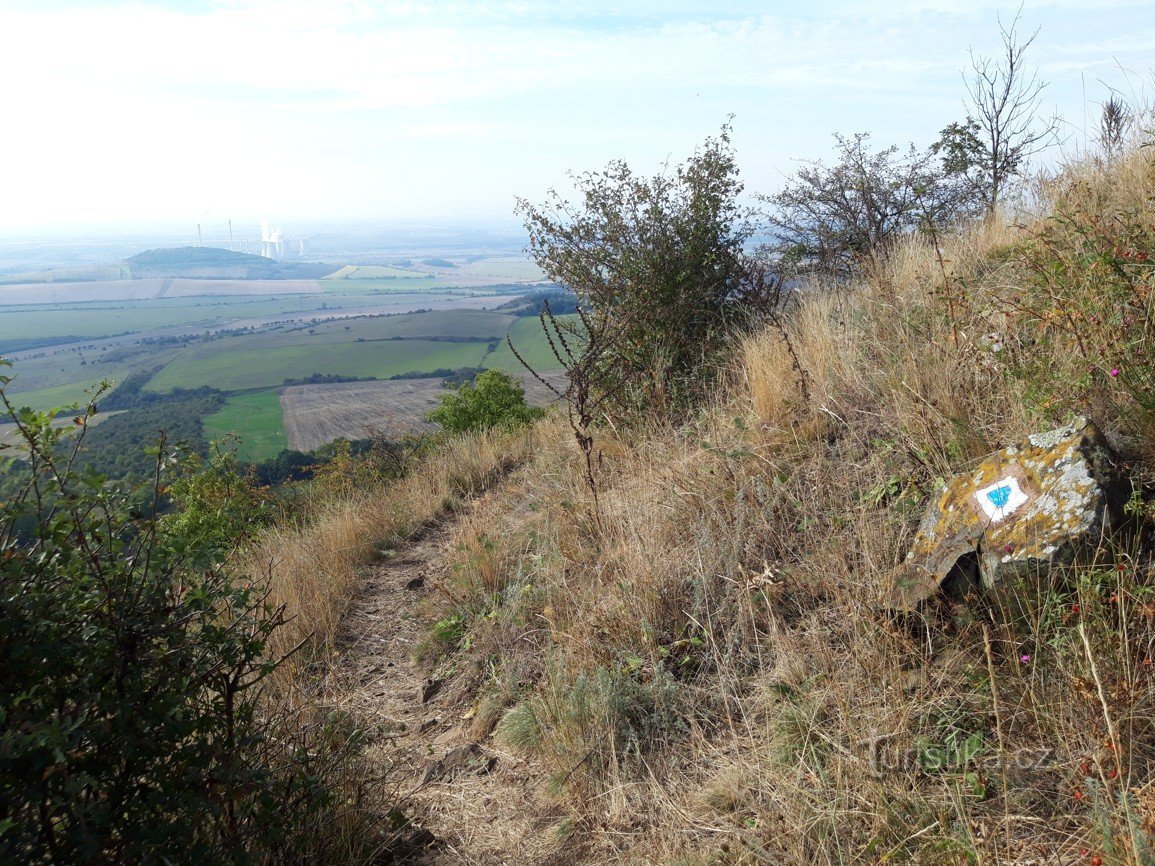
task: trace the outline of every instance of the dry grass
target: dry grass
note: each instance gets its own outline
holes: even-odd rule
[[[1069,340],[1043,340],[1006,306],[1009,293],[1034,291],[1029,246],[1046,226],[1015,227],[993,222],[935,245],[912,239],[852,290],[812,287],[788,325],[789,340],[806,373],[811,399],[804,402],[782,335],[772,330],[749,337],[740,350],[730,391],[690,426],[624,438],[600,433],[599,520],[565,427],[547,421],[531,463],[458,527],[456,559],[438,615],[459,614],[470,624],[469,648],[456,661],[478,690],[474,732],[535,755],[548,768],[552,790],[570,814],[571,846],[587,862],[778,863],[913,862],[1063,862],[1150,863],[1155,754],[1150,656],[1155,638],[1143,552],[1125,539],[1103,553],[1102,564],[1070,571],[1007,610],[946,610],[932,637],[879,614],[877,588],[901,557],[935,483],[989,452],[1081,409],[1112,410],[1120,401],[1089,403],[1073,388],[1059,401],[1042,394],[1073,366]],[[1139,161],[1078,189],[1084,206],[1116,199],[1149,208],[1150,172]],[[1126,430],[1120,415],[1098,416],[1110,430]],[[1142,182],[1147,192],[1114,188]]]
[[[513,466],[527,458],[534,446],[533,432],[491,433],[452,439],[439,449],[435,458],[421,463],[414,472],[390,486],[354,492],[324,500],[296,525],[271,527],[246,553],[243,569],[255,579],[268,581],[271,604],[285,604],[293,620],[277,634],[278,645],[272,649],[283,652],[305,640],[311,646],[310,658],[324,657],[331,647],[342,614],[356,588],[357,571],[437,518],[457,507],[463,500],[485,490]]]
[[[685,427],[596,432],[598,497],[591,495],[570,430],[555,416],[520,436],[457,441],[394,487],[329,501],[298,527],[271,531],[250,554],[251,571],[269,575],[275,598],[300,615],[286,646],[310,634],[317,650],[329,648],[361,567],[519,462],[523,466],[458,520],[453,555],[429,619],[465,623],[440,645],[474,699],[470,736],[533,755],[564,818],[552,830],[571,861],[682,864],[989,863],[1155,863],[1155,609],[1150,552],[1130,538],[1112,539],[1098,558],[990,607],[942,606],[930,627],[893,621],[878,609],[878,590],[903,553],[936,484],[997,447],[1086,410],[1123,445],[1144,437],[1142,391],[1101,371],[1114,352],[1138,365],[1145,349],[1139,328],[1120,339],[1096,291],[1102,248],[1155,251],[1154,177],[1146,151],[1113,166],[1082,166],[1051,187],[1057,218],[1018,227],[996,220],[936,242],[911,238],[852,287],[811,286],[785,327],[748,336],[737,352],[727,390]],[[1113,291],[1136,303],[1155,296],[1151,276],[1132,255],[1115,273]],[[1136,478],[1151,473],[1141,449],[1130,448]],[[484,837],[481,824],[461,827],[461,839]],[[1079,341],[1102,347],[1092,359]]]

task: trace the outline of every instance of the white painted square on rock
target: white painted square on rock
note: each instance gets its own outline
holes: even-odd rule
[[[1008,476],[977,492],[975,497],[983,511],[992,522],[997,522],[1011,515],[1027,502],[1029,497],[1022,491],[1016,478]]]

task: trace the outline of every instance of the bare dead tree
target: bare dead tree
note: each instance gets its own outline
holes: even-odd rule
[[[775,256],[778,268],[791,274],[817,273],[845,279],[857,273],[865,263],[888,249],[895,241],[932,221],[937,225],[949,225],[973,215],[975,207],[970,184],[948,166],[940,167],[938,150],[919,152],[913,145],[905,149],[895,146],[873,151],[868,132],[849,136],[835,134],[837,162],[829,165],[819,160],[803,162],[780,192],[759,198],[771,208],[764,216],[777,239],[765,249]]]
[[[1047,82],[1039,79],[1037,71],[1028,68],[1025,55],[1039,34],[1038,28],[1027,38],[1021,38],[1017,30],[1022,13],[1021,5],[1009,27],[999,22],[1002,45],[1001,55],[997,57],[971,54],[972,73],[967,81],[967,124],[954,126],[968,136],[965,142],[975,172],[978,191],[989,213],[997,208],[1013,178],[1023,173],[1031,158],[1055,141],[1059,123],[1058,116],[1041,119],[1039,111]]]
[[[548,299],[543,299],[540,304],[539,318],[552,354],[566,372],[565,386],[560,388],[535,370],[519,352],[507,334],[506,341],[512,353],[525,368],[566,406],[567,418],[585,461],[585,479],[593,498],[595,522],[600,525],[601,519],[597,472],[601,453],[595,448],[593,430],[595,422],[602,413],[604,404],[617,398],[621,379],[609,374],[615,353],[614,348],[619,335],[608,318],[594,316],[590,310],[579,303],[576,310],[577,321],[560,319],[551,310]]]

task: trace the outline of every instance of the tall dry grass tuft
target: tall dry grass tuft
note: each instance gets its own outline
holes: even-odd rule
[[[299,524],[274,527],[265,533],[246,551],[243,569],[252,579],[268,582],[271,604],[285,605],[292,619],[280,632],[273,652],[284,652],[304,642],[309,646],[308,658],[324,658],[332,647],[342,613],[355,590],[357,570],[375,561],[381,552],[406,540],[423,527],[494,484],[506,471],[526,459],[535,446],[532,430],[509,433],[493,432],[450,439],[429,459],[422,461],[411,474],[388,486],[354,492],[320,502]]]

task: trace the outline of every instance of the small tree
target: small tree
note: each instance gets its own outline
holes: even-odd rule
[[[835,134],[837,161],[832,167],[820,161],[805,162],[780,193],[762,198],[773,207],[766,217],[777,238],[768,248],[780,269],[788,273],[816,272],[843,278],[853,275],[863,261],[885,249],[898,237],[928,223],[939,226],[969,215],[974,206],[967,189],[936,164],[934,153],[917,151],[912,144],[905,152],[895,145],[873,153],[869,146],[869,133],[860,133],[848,138]]]
[[[514,427],[529,423],[544,415],[542,409],[527,405],[523,385],[509,373],[499,370],[487,370],[477,375],[474,380],[448,390],[439,397],[439,407],[426,414],[426,420],[440,424],[443,429],[450,433],[477,432],[497,427]]]
[[[1037,36],[1038,30],[1022,41],[1016,31],[1021,11],[1007,28],[1000,23],[1002,54],[998,59],[971,53],[972,74],[967,81],[966,120],[946,127],[934,149],[941,154],[949,173],[967,180],[988,212],[993,212],[1002,201],[1012,180],[1023,173],[1033,156],[1055,140],[1059,119],[1054,116],[1044,120],[1039,117],[1042,93],[1048,85],[1026,67],[1025,55]]]
[[[648,179],[639,177],[622,161],[611,162],[603,171],[571,176],[579,194],[579,204],[572,204],[552,190],[544,206],[519,200],[535,261],[550,278],[575,292],[586,335],[595,335],[594,342],[576,351],[588,386],[601,411],[621,416],[643,408],[671,414],[688,407],[702,394],[732,327],[764,293],[764,286],[750,286],[742,247],[754,231],[750,211],[737,203],[742,189],[726,126],[718,137],[709,139],[687,161]],[[570,348],[561,347],[559,358],[571,369],[574,359],[565,357]],[[579,345],[583,336],[571,332],[570,338]]]

